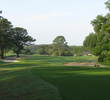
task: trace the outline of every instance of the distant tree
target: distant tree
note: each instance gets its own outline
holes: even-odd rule
[[[44,55],[48,55],[48,51],[47,48],[48,50],[48,45],[38,45],[37,48],[36,52],[38,53],[36,54]]]
[[[11,38],[12,38],[13,44],[13,49],[17,56],[18,58],[21,51],[22,49],[23,51],[24,46],[32,44],[30,43],[35,41],[35,39],[34,39],[30,36],[28,34],[27,30],[23,28],[19,27],[15,27],[17,28],[13,28],[12,32],[13,34]]]
[[[57,36],[53,41],[53,51],[54,53],[58,53],[58,56],[62,56],[66,48],[68,47],[67,44],[66,40],[64,36]]]
[[[11,47],[11,31],[12,25],[10,21],[7,21],[9,20],[2,17],[0,17],[0,52],[1,50],[0,55],[2,59],[4,58],[4,54],[6,49]]]
[[[42,45],[37,45],[36,48],[36,53],[42,55],[52,55],[52,50],[53,52],[52,47],[52,45],[50,44],[40,44]]]
[[[23,54],[28,54],[29,55],[36,54],[36,49],[37,49],[36,45],[32,44],[33,45],[25,46],[24,49],[20,52]]]
[[[83,46],[70,46],[72,55],[76,56],[80,56],[87,55],[91,53],[89,49]]]

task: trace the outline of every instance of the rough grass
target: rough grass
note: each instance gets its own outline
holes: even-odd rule
[[[21,63],[8,63],[10,64],[0,63],[0,100],[109,100],[110,98],[110,94],[109,96],[110,90],[110,69],[109,67],[105,68],[92,68],[85,66],[86,67],[73,66],[69,66],[71,67],[64,66],[64,63],[71,62],[93,62],[97,60],[97,58],[95,57],[60,57],[40,56],[32,56],[25,58],[21,59]]]

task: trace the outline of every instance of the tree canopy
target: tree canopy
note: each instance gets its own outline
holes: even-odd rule
[[[12,25],[10,21],[8,21],[8,19],[1,17],[0,20],[0,51],[1,51],[0,55],[2,59],[4,58],[4,54],[5,50],[6,49],[10,47],[9,45],[11,45],[10,40],[11,42],[11,33]]]
[[[92,34],[89,34],[91,35],[87,36],[84,42],[84,46],[87,47],[89,47],[94,54],[98,56],[99,56],[99,61],[104,62],[102,61],[110,60],[110,59],[106,59],[109,58],[110,44],[110,13],[108,13],[104,16],[102,15],[98,15],[92,22],[91,20],[92,27],[93,25],[94,31],[96,33]],[[110,0],[109,0],[105,3],[106,5],[106,6],[110,11]]]
[[[60,56],[64,55],[64,51],[69,48],[68,47],[66,40],[64,36],[57,36],[53,41],[53,50],[55,55],[55,53],[59,56]]]
[[[11,22],[9,21],[7,20],[9,19],[3,18],[1,15],[0,20],[0,55],[3,60],[5,52],[7,49],[11,49],[14,50],[17,55],[18,58],[19,56],[19,54],[24,47],[25,45],[29,45],[30,43],[35,41],[35,39],[34,39],[30,36],[28,34],[27,30],[23,28],[19,27],[17,27],[13,28],[13,26]]]
[[[12,34],[13,48],[14,52],[18,55],[16,56],[19,57],[19,54],[24,47],[26,45],[30,45],[30,43],[35,41],[35,39],[34,39],[30,36],[28,34],[27,30],[23,28],[19,27],[16,27],[12,29],[13,36]]]
[[[110,0],[107,0],[109,1],[105,2],[106,8],[109,9],[110,12]]]

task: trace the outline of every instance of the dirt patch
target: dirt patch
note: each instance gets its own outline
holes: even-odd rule
[[[81,62],[83,63],[77,62],[69,62],[71,63],[66,63],[63,65],[68,66],[86,66],[90,67],[88,66],[93,67],[106,67],[99,64],[87,62]]]

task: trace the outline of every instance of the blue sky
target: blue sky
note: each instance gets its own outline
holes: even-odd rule
[[[0,3],[0,9],[3,10],[3,14],[2,15],[10,20],[15,27],[17,26],[26,28],[31,36],[32,36],[37,39],[36,43],[39,44],[47,44],[52,43],[53,40],[56,36],[61,35],[65,36],[66,39],[69,45],[82,45],[85,37],[91,32],[93,31],[92,27],[90,23],[97,15],[107,13],[107,9],[105,9],[104,1],[105,2],[107,1],[105,0],[1,0]]]

